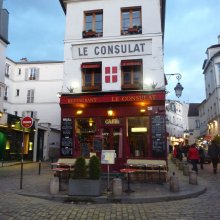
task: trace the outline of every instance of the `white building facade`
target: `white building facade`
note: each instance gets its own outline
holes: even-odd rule
[[[165,85],[163,63],[163,44],[165,13],[165,1],[155,0],[150,1],[142,0],[116,0],[90,0],[75,1],[71,0],[59,0],[66,15],[66,30],[64,44],[64,83],[60,101],[61,107],[61,117],[64,129],[69,126],[69,130],[61,130],[61,156],[66,157],[88,156],[91,151],[99,155],[103,149],[116,151],[116,165],[113,169],[119,169],[128,157],[147,158],[166,158],[165,115]],[[156,119],[162,124],[156,128]]]
[[[220,125],[219,127],[220,119],[220,36],[218,36],[218,44],[210,46],[211,47],[207,48],[206,55],[207,53],[207,58],[204,62],[203,67],[203,71],[205,83],[206,94],[206,98],[201,105],[199,109],[200,118],[202,119],[201,124],[201,134],[203,135],[207,135],[211,140],[215,136],[220,134]]]

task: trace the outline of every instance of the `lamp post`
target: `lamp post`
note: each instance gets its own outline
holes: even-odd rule
[[[182,94],[183,89],[184,89],[180,82],[179,81],[182,77],[180,73],[175,73],[171,74],[164,74],[167,76],[176,76],[176,78],[178,81],[178,82],[174,89],[175,91],[176,96],[179,98]]]

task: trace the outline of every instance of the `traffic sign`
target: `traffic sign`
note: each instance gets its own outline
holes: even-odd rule
[[[23,128],[31,128],[33,124],[33,119],[32,118],[27,116],[27,117],[22,118],[21,120],[21,124]]]

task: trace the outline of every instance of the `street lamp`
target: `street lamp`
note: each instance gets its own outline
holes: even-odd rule
[[[180,82],[179,81],[182,77],[180,73],[174,73],[172,74],[166,74],[164,75],[171,76],[176,76],[176,77],[178,81],[178,82],[174,89],[175,91],[176,96],[179,98],[182,94],[183,89],[184,89]]]

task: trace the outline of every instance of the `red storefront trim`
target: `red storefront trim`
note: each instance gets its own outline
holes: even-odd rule
[[[118,95],[116,94],[102,94],[102,96],[98,95],[84,95],[80,94],[80,96],[61,96],[60,100],[60,104],[65,104],[84,103],[110,103],[129,102],[134,102],[153,101],[161,101],[165,100],[165,92],[162,92],[158,93],[145,94],[141,93],[123,94]]]
[[[142,62],[141,61],[129,60],[124,60],[126,61],[121,61],[121,66],[141,66],[142,64]]]
[[[101,66],[101,64],[97,63],[83,63],[85,64],[81,64],[81,68],[83,69],[87,69],[100,68]]]

